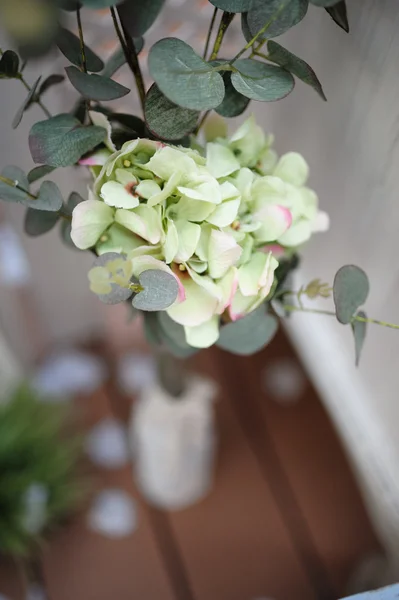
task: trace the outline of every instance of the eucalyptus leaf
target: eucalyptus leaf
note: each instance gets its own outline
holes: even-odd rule
[[[5,78],[14,78],[18,76],[19,68],[19,59],[17,54],[14,51],[8,50],[3,53],[0,59],[0,79]]]
[[[236,13],[243,13],[248,11],[253,8],[254,4],[255,4],[255,0],[209,0],[211,4],[220,9],[227,12]]]
[[[75,245],[71,237],[71,230],[72,232],[71,224],[70,222],[66,220],[62,220],[61,223],[60,231],[61,235],[61,238],[65,245],[75,250],[79,250]]]
[[[305,17],[308,7],[308,0],[255,0],[253,8],[247,13],[247,24],[252,38],[268,23],[270,24],[265,32],[257,39],[260,41],[281,35],[301,21]]]
[[[235,62],[234,65],[239,71],[232,74],[231,79],[232,84],[237,91],[248,98],[261,101],[275,101],[283,98],[289,94],[294,88],[295,82],[292,76],[288,71],[276,66],[263,63],[250,59],[243,59]]]
[[[214,110],[220,115],[227,118],[238,116],[244,112],[250,101],[250,99],[237,92],[231,82],[231,74],[229,71],[225,71],[222,75],[225,87],[225,95],[221,104]],[[223,64],[223,61],[212,61],[212,64],[216,66]]]
[[[60,28],[57,36],[56,43],[59,49],[66,58],[73,64],[81,68],[82,66],[82,56],[80,44],[80,39],[75,34],[64,28]],[[86,66],[88,71],[97,72],[101,71],[104,67],[103,61],[85,44],[84,47],[85,52]]]
[[[158,323],[160,330],[158,335],[174,356],[181,358],[186,358],[197,352],[199,350],[192,347],[187,343],[184,328],[183,326],[177,323],[170,318],[166,311],[159,311],[157,314]]]
[[[138,279],[140,284],[145,289],[134,296],[132,303],[135,309],[148,311],[155,311],[164,310],[173,304],[177,297],[178,293],[178,284],[174,276],[162,270],[150,269],[141,273]]]
[[[345,32],[349,33],[350,28],[349,27],[346,4],[345,0],[341,0],[335,5],[330,7],[326,7],[327,12],[338,26],[342,28]]]
[[[278,328],[278,320],[273,316],[266,313],[264,305],[238,321],[222,326],[220,332],[220,336],[216,344],[223,349],[238,355],[250,355],[264,348],[273,338]]]
[[[17,128],[21,121],[24,113],[29,107],[34,100],[37,88],[40,82],[41,78],[40,76],[35,82],[32,87],[24,101],[17,112],[12,122],[13,129]]]
[[[102,72],[103,77],[112,77],[126,62],[125,53],[120,45],[115,51],[108,59]],[[132,39],[138,55],[144,47],[144,38],[141,37]]]
[[[362,321],[358,321],[354,319],[351,322],[351,326],[354,338],[355,346],[355,363],[358,367],[360,360],[360,358],[366,335],[367,329],[367,323]],[[367,318],[365,311],[360,311],[355,315],[362,318]]]
[[[346,265],[339,269],[335,276],[333,286],[333,295],[336,311],[336,315],[339,322],[343,324],[347,324],[351,322],[353,316],[358,308],[363,305],[367,298],[369,293],[369,282],[366,273],[358,267],[353,265]]]
[[[29,183],[33,183],[38,180],[55,170],[55,168],[51,166],[47,165],[42,165],[35,167],[27,174],[27,178],[29,182]]]
[[[111,6],[115,6],[121,0],[81,0],[82,3],[85,7],[97,10],[100,9],[108,8]]]
[[[123,26],[132,38],[142,37],[155,21],[164,4],[165,0],[142,0],[126,0],[118,5],[118,12]]]
[[[24,172],[19,167],[13,166],[6,166],[1,172],[2,176],[15,182],[28,191],[26,192],[0,181],[0,198],[5,201],[12,202],[25,202],[29,198],[27,194],[29,191],[29,182]]]
[[[75,207],[79,204],[84,201],[84,199],[79,193],[75,192],[71,192],[68,198],[66,205],[66,210],[68,214],[72,215],[72,213]]]
[[[129,93],[130,89],[116,82],[109,78],[94,74],[90,74],[82,72],[77,67],[69,66],[65,70],[71,83],[80,94],[86,98],[101,101],[108,101],[123,97]]]
[[[38,95],[39,97],[52,87],[61,83],[65,80],[64,76],[60,74],[52,74],[45,79],[41,85],[38,91]]]
[[[69,114],[61,114],[44,121],[40,121],[32,126],[29,136],[29,145],[32,157],[35,163],[44,164],[55,167],[63,167],[73,165],[85,154],[94,148],[102,142],[106,136],[106,132],[104,128],[96,126],[89,126],[83,127],[77,119]]]
[[[101,302],[111,305],[118,304],[123,302],[130,298],[132,291],[128,288],[123,287],[113,282],[110,284],[112,289],[108,294],[99,294],[97,295]],[[97,257],[93,263],[93,267],[104,266],[109,262],[117,259],[121,259],[126,260],[126,257],[124,255],[113,252],[107,252]]]
[[[143,323],[145,336],[149,344],[156,346],[162,344],[162,334],[161,327],[158,321],[158,313],[145,312],[144,315],[144,319]]]
[[[57,3],[61,9],[70,12],[75,11],[79,8],[81,7],[81,3],[79,1],[75,0],[56,0]]]
[[[146,123],[150,131],[158,137],[167,140],[178,140],[195,130],[200,112],[178,106],[172,102],[161,92],[156,84],[153,84],[147,94],[145,102],[145,115]]]
[[[51,230],[57,223],[59,218],[59,214],[55,212],[43,211],[39,211],[32,208],[28,208],[25,215],[24,228],[26,234],[32,237],[36,237],[44,234]]]
[[[206,110],[217,107],[224,99],[224,85],[222,76],[217,72],[212,70],[212,66],[201,59],[188,44],[176,38],[165,38],[156,43],[151,49],[149,56],[149,69],[153,78],[164,95],[172,102],[182,107],[194,110]]]
[[[312,68],[303,60],[287,50],[275,41],[271,40],[267,44],[270,60],[278,64],[309,85],[320,95],[323,100],[327,100],[320,82]]]
[[[29,200],[29,206],[37,210],[52,211],[56,212],[60,210],[63,204],[63,199],[60,191],[58,187],[54,182],[50,181],[44,181],[41,185],[36,200]]]

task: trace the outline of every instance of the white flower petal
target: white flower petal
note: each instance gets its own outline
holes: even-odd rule
[[[123,185],[121,183],[114,181],[107,181],[101,188],[100,194],[106,204],[113,207],[128,209],[133,209],[139,205],[139,198]]]
[[[212,213],[207,219],[208,222],[216,226],[221,227],[226,227],[232,223],[236,219],[240,205],[241,198],[235,199],[223,202],[219,205],[216,208]]]
[[[89,116],[93,124],[93,125],[97,126],[102,127],[106,130],[107,134],[106,138],[104,142],[106,146],[111,152],[115,152],[117,150],[113,142],[111,137],[112,131],[111,125],[109,121],[106,116],[102,113],[94,111],[89,111]]]
[[[200,225],[186,221],[179,220],[175,222],[178,238],[178,249],[175,258],[175,262],[185,262],[189,260],[195,252],[200,238],[201,230]]]
[[[157,244],[161,239],[162,233],[163,233],[161,220],[158,212],[154,209],[145,204],[141,204],[133,211],[122,209],[118,209],[115,214],[115,221],[139,236],[153,244]]]
[[[209,241],[209,254],[208,263],[210,276],[214,279],[217,279],[223,277],[230,267],[236,264],[240,257],[242,250],[233,237],[224,231],[212,230]]]
[[[227,147],[217,143],[208,143],[206,146],[206,158],[207,160],[206,165],[210,173],[217,178],[225,177],[240,169],[240,164],[232,151]]]
[[[305,160],[299,153],[293,152],[289,152],[280,158],[274,170],[274,175],[287,182],[297,186],[301,186],[305,184],[309,174],[309,167]]]
[[[94,200],[87,200],[77,205],[73,211],[72,218],[71,238],[76,246],[81,249],[87,249],[94,246],[102,234],[114,221],[114,212],[112,208],[100,201]]]
[[[255,239],[261,242],[270,242],[276,240],[288,230],[292,223],[292,215],[289,209],[280,205],[266,205],[252,216],[255,220],[260,222],[261,226],[253,232]]]
[[[198,348],[207,348],[213,345],[217,340],[219,336],[219,316],[214,316],[203,324],[193,327],[185,327],[186,340],[189,345]]]

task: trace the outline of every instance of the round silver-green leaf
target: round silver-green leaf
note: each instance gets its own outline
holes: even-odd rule
[[[214,6],[224,11],[234,13],[243,13],[249,11],[255,5],[255,0],[209,0]]]
[[[139,283],[145,289],[134,296],[132,303],[135,308],[139,310],[150,311],[154,311],[165,310],[175,302],[178,294],[178,284],[174,276],[164,271],[154,269],[150,269],[141,273],[139,277]]]
[[[188,44],[176,38],[165,38],[156,43],[151,49],[149,56],[149,66],[150,72],[162,93],[172,102],[182,107],[194,110],[207,110],[217,107],[222,101],[224,97],[224,86],[223,79],[219,72],[214,71],[212,66],[201,59]]]
[[[41,79],[41,75],[34,83],[24,101],[18,110],[12,122],[13,129],[17,128],[21,121],[24,113],[34,101],[35,95],[39,84]]]
[[[234,65],[238,71],[233,73],[231,77],[231,81],[236,91],[250,99],[261,101],[275,101],[284,98],[293,90],[295,83],[294,79],[290,73],[280,67],[263,63],[250,59],[243,59],[235,62]]]
[[[355,346],[355,363],[358,367],[360,360],[360,358],[366,335],[367,329],[367,323],[362,321],[358,321],[354,319],[351,322],[351,326],[354,338]],[[362,318],[367,318],[365,311],[360,311],[355,315]]]
[[[51,230],[57,223],[59,218],[59,214],[55,212],[43,211],[39,211],[32,208],[28,208],[25,215],[24,228],[26,234],[32,237],[36,237],[44,234]]]
[[[60,210],[63,203],[63,199],[60,191],[58,187],[54,182],[50,181],[44,181],[41,185],[39,191],[37,195],[37,199],[29,199],[23,203],[30,205],[29,206],[33,209],[47,211],[52,211],[56,212]]]
[[[120,98],[126,95],[130,92],[130,89],[112,80],[112,79],[95,74],[90,74],[82,72],[77,67],[69,66],[65,70],[71,83],[80,94],[86,98],[99,101],[108,101]]]
[[[225,95],[222,103],[214,110],[221,116],[228,118],[236,117],[243,113],[246,109],[250,101],[250,99],[244,96],[237,91],[232,84],[231,79],[231,73],[229,72],[222,73],[225,86]]]
[[[57,36],[56,43],[59,49],[66,58],[73,64],[81,68],[82,66],[82,55],[79,38],[75,34],[64,28],[60,28]],[[86,64],[87,70],[94,72],[99,72],[104,68],[104,64],[100,57],[99,57],[88,47],[84,45]]]
[[[165,0],[126,0],[118,5],[118,12],[123,25],[125,29],[133,38],[143,36],[155,21],[164,4]]]
[[[128,288],[123,287],[113,282],[111,284],[111,291],[107,294],[97,294],[97,297],[105,304],[112,305],[121,303],[129,299],[133,292]],[[125,256],[121,254],[114,252],[109,252],[101,255],[96,258],[93,264],[93,267],[101,267],[105,266],[109,262],[117,259],[121,259],[126,260]]]
[[[29,185],[28,179],[24,172],[18,167],[11,165],[12,166],[7,166],[1,171],[1,175],[17,184],[22,188],[26,190],[26,192],[0,181],[0,198],[5,201],[10,202],[24,202],[28,199]]]
[[[27,178],[29,182],[29,183],[33,183],[38,180],[55,170],[55,168],[51,166],[45,165],[42,165],[35,167],[28,173]]]
[[[3,53],[0,59],[0,79],[5,78],[13,78],[18,75],[19,65],[19,59],[17,54],[14,51],[8,50]]]
[[[255,0],[254,7],[247,13],[247,22],[250,34],[253,38],[266,24],[269,24],[266,31],[258,38],[259,41],[279,36],[301,21],[305,17],[308,7],[308,0]]]
[[[230,323],[221,327],[220,336],[216,345],[234,354],[245,356],[253,354],[266,346],[273,338],[278,328],[278,320],[273,316],[265,312],[265,306],[261,307],[247,316],[233,323]]]
[[[353,316],[359,307],[363,305],[367,298],[369,293],[369,281],[365,272],[360,268],[354,265],[346,265],[339,269],[335,276],[333,286],[333,295],[336,311],[336,315],[339,322],[343,324],[347,324],[351,322]]]
[[[156,84],[153,84],[147,94],[145,104],[145,115],[146,123],[150,131],[160,138],[167,140],[178,140],[195,130],[200,112],[180,107],[172,102],[161,92]]]

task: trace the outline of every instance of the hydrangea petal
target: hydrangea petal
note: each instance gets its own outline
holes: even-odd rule
[[[175,173],[178,171],[186,174],[192,171],[196,172],[197,166],[194,160],[189,156],[174,148],[166,146],[154,154],[146,165],[146,168],[162,179],[167,180]]]
[[[145,204],[141,204],[133,211],[122,209],[118,209],[115,214],[115,221],[139,236],[153,244],[157,244],[160,240],[163,232],[161,220],[158,212],[154,209]]]
[[[161,187],[153,180],[144,180],[139,183],[136,189],[136,194],[144,199],[148,199],[161,193]]]
[[[156,269],[164,271],[175,277],[179,287],[179,291],[178,296],[173,306],[178,306],[181,302],[185,301],[185,290],[180,280],[167,264],[163,261],[148,255],[140,255],[142,256],[132,257],[133,274],[136,278],[143,272],[152,269]]]
[[[232,200],[226,201],[216,207],[216,208],[212,213],[207,219],[208,222],[216,226],[221,227],[226,227],[232,223],[236,219],[240,205],[241,199],[237,198]]]
[[[189,345],[196,348],[207,348],[213,345],[219,337],[219,318],[215,316],[202,324],[192,327],[184,326],[185,332],[186,340]]]
[[[101,148],[101,149],[85,157],[80,159],[78,162],[79,165],[84,166],[92,167],[99,166],[103,166],[106,162],[110,155],[110,151],[106,148]]]
[[[259,290],[263,290],[266,288],[267,293],[269,293],[274,277],[274,272],[278,264],[276,260],[271,253],[267,254],[260,252],[255,252],[248,263],[238,268],[238,282],[240,291],[243,296],[253,296],[258,294]]]
[[[182,175],[180,172],[175,172],[171,177],[166,183],[163,188],[160,192],[155,194],[149,198],[148,202],[148,206],[152,207],[164,201],[175,192],[175,190],[181,179]]]
[[[240,168],[240,164],[232,150],[221,144],[215,143],[208,143],[206,147],[206,154],[207,160],[206,165],[209,171],[214,177],[219,178],[225,177],[235,172]]]
[[[127,209],[133,209],[139,205],[139,201],[138,197],[132,194],[132,192],[125,188],[122,184],[115,181],[107,181],[101,188],[101,196],[106,204],[113,207]]]
[[[207,181],[205,181],[197,185],[193,185],[193,187],[179,186],[178,191],[184,196],[191,199],[195,200],[199,200],[215,204],[219,204],[222,200],[221,195],[220,186],[216,179],[211,178]]]
[[[175,222],[178,238],[178,249],[175,258],[175,262],[187,262],[193,255],[197,247],[201,233],[201,229],[200,225],[187,221],[179,220]]]
[[[281,178],[283,180],[296,186],[303,186],[306,182],[309,175],[309,168],[304,158],[298,153],[294,152],[290,152],[282,156],[281,156],[274,170],[274,175]]]
[[[324,232],[328,231],[330,224],[330,219],[328,214],[324,211],[318,211],[316,216],[314,220],[312,222],[312,232]]]
[[[289,247],[295,247],[300,245],[307,241],[311,237],[312,229],[312,222],[306,219],[299,219],[298,221],[293,223],[293,225],[276,241],[284,246]]]
[[[143,240],[125,228],[115,223],[100,237],[100,239],[95,248],[98,255],[110,252],[114,252],[119,254],[123,253],[127,253],[143,245]]]
[[[211,233],[209,241],[209,255],[208,260],[209,274],[213,279],[217,279],[223,277],[230,267],[236,264],[240,257],[242,250],[233,237],[226,232],[213,229]]]
[[[265,145],[266,141],[266,138],[262,128],[257,125],[254,117],[252,114],[230,138],[230,147],[238,153],[237,157],[242,167],[252,167],[256,165],[259,154]]]
[[[128,186],[137,185],[138,181],[134,174],[129,170],[125,168],[124,169],[120,168],[116,168],[118,169],[115,169],[115,173],[116,181],[118,182],[124,186]]]
[[[115,152],[117,150],[112,140],[111,133],[112,135],[112,130],[110,122],[104,114],[96,111],[89,111],[89,116],[92,122],[95,126],[103,127],[106,131],[107,135],[104,141],[106,146],[111,152]]]
[[[292,215],[289,209],[280,205],[267,205],[254,214],[254,219],[260,222],[262,225],[253,232],[255,239],[261,242],[270,242],[276,240],[288,230],[292,223]]]
[[[170,207],[168,214],[175,216],[179,219],[197,222],[201,222],[207,219],[215,209],[215,205],[209,202],[195,200],[185,197],[180,199],[178,203]]]
[[[72,214],[71,233],[71,238],[76,246],[81,249],[87,249],[93,247],[104,232],[113,222],[114,218],[114,212],[112,208],[100,201],[96,200],[88,200],[78,204],[74,209]]]
[[[222,314],[230,305],[232,301],[237,290],[238,282],[238,271],[236,267],[231,267],[227,272],[222,279],[219,280],[218,284],[221,290],[222,295],[221,300],[219,304],[218,310],[218,314]]]
[[[198,285],[187,272],[182,279],[182,283],[185,293],[185,300],[179,304],[175,304],[167,310],[168,315],[176,322],[184,326],[193,327],[207,322],[216,312],[219,300],[213,295],[202,285]],[[205,278],[206,277],[198,275],[197,277]]]

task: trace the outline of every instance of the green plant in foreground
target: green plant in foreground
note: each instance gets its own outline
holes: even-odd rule
[[[24,384],[18,388],[10,398],[0,404],[0,554],[26,559],[39,551],[48,534],[55,527],[75,509],[82,493],[82,488],[76,476],[77,459],[80,452],[80,445],[75,436],[65,435],[65,411],[58,406],[40,402],[34,392]]]

